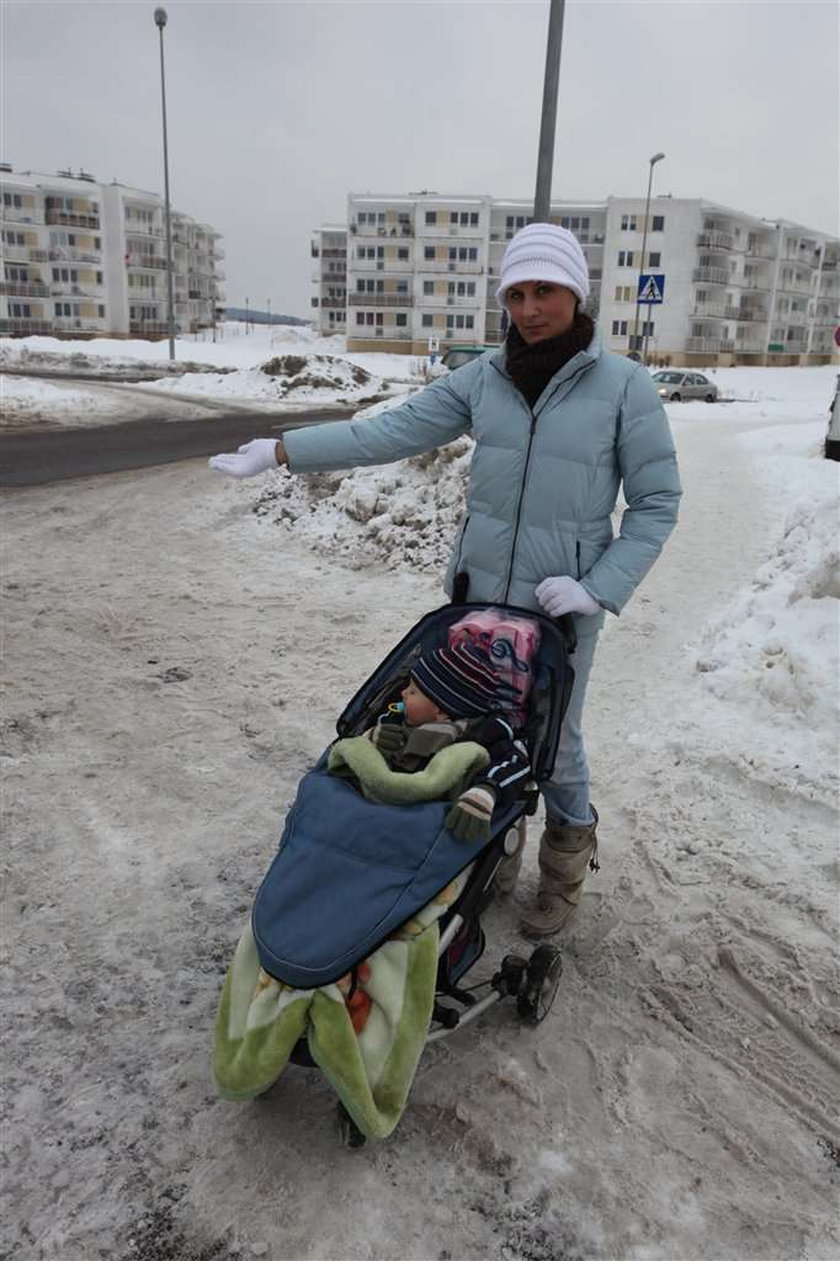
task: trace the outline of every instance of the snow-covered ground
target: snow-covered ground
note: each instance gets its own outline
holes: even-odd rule
[[[820,458],[834,369],[732,370],[715,375],[739,402],[670,406],[686,491],[679,529],[622,619],[609,619],[593,672],[587,718],[603,862],[562,942],[566,965],[558,1001],[544,1025],[525,1030],[504,1005],[424,1055],[405,1117],[390,1141],[349,1154],[334,1145],[331,1091],[319,1075],[291,1068],[266,1100],[239,1106],[215,1100],[207,1066],[220,982],[300,775],[330,738],[337,712],[387,650],[440,597],[439,569],[459,506],[470,441],[395,466],[303,481],[281,473],[239,484],[210,473],[202,461],[9,493],[4,509],[6,660],[5,714],[7,1172],[2,1251],[11,1258],[337,1259],[493,1261],[833,1261],[840,1253],[836,1206],[840,1176],[838,968],[838,466]],[[507,950],[523,951],[514,904],[488,912],[486,973]],[[520,901],[535,890],[537,820],[533,824]]]
[[[378,353],[346,354],[344,337],[322,337],[306,327],[257,327],[246,334],[243,325],[229,324],[214,344],[208,337],[177,340],[174,365],[168,359],[168,342],[95,340],[82,342],[64,341],[52,338],[0,339],[0,426],[19,428],[30,425],[96,425],[143,414],[142,399],[159,415],[163,398],[174,419],[192,417],[196,411],[175,406],[176,402],[245,404],[282,413],[309,405],[346,407],[420,388],[428,377],[424,358]],[[126,375],[143,375],[143,384],[105,386],[94,379],[97,373],[116,379]],[[72,387],[58,379],[61,375],[74,378]],[[79,384],[79,378],[93,378],[89,383]]]

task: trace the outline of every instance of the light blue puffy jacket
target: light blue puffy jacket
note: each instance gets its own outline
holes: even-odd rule
[[[604,608],[618,614],[657,557],[676,522],[681,489],[669,422],[647,370],[631,361],[603,350],[597,332],[588,348],[572,357],[551,379],[532,410],[505,370],[505,348],[490,352],[433,383],[395,408],[367,420],[331,423],[290,431],[282,436],[292,473],[310,472],[386,463],[439,447],[466,433],[475,437],[465,512],[457,533],[445,581],[449,595],[456,572],[469,574],[468,599],[539,608],[533,590],[548,575],[572,575]],[[618,537],[613,537],[611,515],[622,483],[626,504]]]

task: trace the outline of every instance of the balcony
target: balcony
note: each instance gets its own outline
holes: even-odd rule
[[[350,226],[350,232],[353,236],[391,239],[402,238],[411,238],[414,234],[414,229],[410,224],[388,225],[371,225],[367,224],[357,225],[354,221]]]
[[[348,305],[355,306],[389,307],[406,308],[414,305],[414,299],[412,294],[370,293],[357,293],[349,293],[347,300]]]
[[[735,247],[735,237],[731,234],[713,230],[711,231],[704,231],[698,234],[696,241],[697,246],[704,249],[721,250],[733,250]]]
[[[125,224],[125,233],[127,237],[134,237],[134,236],[146,238],[151,237],[158,239],[165,237],[165,230],[161,227],[147,224],[137,223],[127,220]]]
[[[725,269],[712,267],[700,266],[694,269],[692,273],[692,281],[699,282],[710,284],[725,285],[730,284],[730,277],[729,272]]]
[[[4,295],[45,298],[50,296],[50,290],[48,286],[38,282],[11,280],[0,282],[0,294]]]
[[[693,315],[700,319],[720,319],[725,318],[727,308],[722,305],[699,303],[695,303],[693,310]]]
[[[344,310],[346,303],[346,298],[325,297],[320,300],[320,306],[323,308]]]
[[[102,321],[92,320],[88,318],[74,317],[68,317],[56,317],[53,321],[53,327],[58,330],[69,330],[100,331],[103,325]]]
[[[739,321],[766,322],[768,318],[768,313],[756,308],[729,306],[725,308],[724,315],[725,318]]]
[[[169,328],[168,322],[157,320],[129,320],[129,332],[143,335],[154,334],[168,334]]]
[[[384,327],[380,326],[373,330],[375,339],[382,338],[392,340],[412,340],[413,335],[411,330],[407,328],[398,327]],[[355,332],[354,335],[359,336]]]
[[[840,264],[837,259],[823,259],[822,270],[823,273],[831,272],[833,273],[837,271]]]
[[[9,222],[29,224],[44,224],[44,219],[41,215],[37,213],[34,207],[24,208],[16,208],[5,206],[1,206],[0,213],[3,219]]]
[[[43,333],[48,334],[53,331],[53,322],[41,318],[21,317],[12,317],[10,318],[0,318],[0,334],[16,333],[29,334]]]
[[[731,340],[727,340],[711,337],[688,337],[686,341],[686,351],[692,353],[730,353],[734,351],[735,343]]]
[[[53,261],[87,262],[97,264],[101,263],[101,252],[87,251],[75,247],[62,246],[49,248],[49,259]]]
[[[79,214],[48,208],[45,213],[45,222],[49,225],[58,225],[72,227],[79,227],[93,229],[98,231],[100,227],[99,214]]]
[[[339,248],[325,248],[321,250],[321,255],[324,258],[339,259],[346,259],[348,250]]]
[[[167,260],[153,255],[147,254],[140,255],[129,253],[126,258],[126,266],[130,269],[157,270],[167,270]]]
[[[777,256],[772,245],[768,244],[757,244],[747,247],[745,253],[747,258],[763,261],[775,261]]]
[[[404,273],[415,270],[410,259],[351,259],[347,270],[354,272],[364,272],[379,271]],[[334,276],[339,273],[329,273]]]
[[[472,275],[484,274],[484,266],[478,262],[442,260],[425,260],[418,262],[416,270],[420,272],[445,272]]]
[[[59,282],[51,284],[51,293],[56,296],[68,296],[98,298],[102,296],[104,292],[103,286],[94,283],[81,285],[77,283]],[[145,300],[147,290],[143,294]]]

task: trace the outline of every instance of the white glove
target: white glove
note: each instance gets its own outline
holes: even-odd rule
[[[239,447],[237,453],[223,453],[211,457],[208,462],[210,468],[237,478],[248,478],[270,469],[277,469],[276,448],[276,439],[256,438]]]
[[[556,576],[547,578],[540,583],[535,590],[535,595],[543,610],[552,617],[559,617],[568,613],[577,613],[590,616],[601,611],[601,606],[585,589],[579,582],[568,576]]]

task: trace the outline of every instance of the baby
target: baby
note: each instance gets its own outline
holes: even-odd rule
[[[379,750],[391,770],[411,772],[423,769],[438,751],[455,742],[467,740],[483,745],[489,755],[489,764],[476,774],[470,786],[458,797],[446,820],[446,827],[457,837],[467,840],[487,840],[493,809],[519,795],[532,776],[527,750],[502,711],[517,701],[515,690],[498,676],[487,653],[466,641],[452,647],[437,648],[421,656],[411,668],[409,680],[401,693],[401,704],[392,706],[365,735]]]

